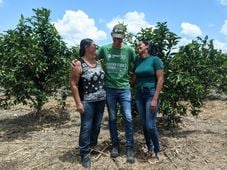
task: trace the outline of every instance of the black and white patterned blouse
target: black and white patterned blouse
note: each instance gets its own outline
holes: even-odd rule
[[[81,63],[82,68],[82,72],[80,77],[79,86],[80,97],[82,101],[96,102],[97,101],[105,100],[106,96],[106,92],[104,88],[105,82],[105,74],[101,66],[101,63],[98,61],[96,61],[96,67],[90,67],[81,57],[79,60]]]

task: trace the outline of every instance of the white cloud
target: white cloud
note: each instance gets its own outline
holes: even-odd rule
[[[227,0],[220,0],[218,1],[222,4],[220,5],[227,6]]]
[[[177,49],[179,49],[179,47],[187,44],[191,42],[195,37],[200,36],[203,34],[200,28],[196,25],[184,22],[181,25],[182,30],[181,33],[187,36],[183,36],[183,38],[181,38],[177,46]],[[226,36],[225,40],[221,41],[217,40],[214,40],[214,47],[217,49],[219,49],[226,53],[227,51],[227,19],[226,19],[221,29],[221,33],[222,33]]]
[[[214,47],[221,50],[225,53],[227,53],[227,40],[225,41],[214,40]]]
[[[178,52],[181,46],[184,46],[192,42],[192,39],[187,38],[183,37],[179,40],[179,42],[178,43],[172,51],[173,52]]]
[[[54,22],[54,24],[56,28],[62,36],[67,44],[70,46],[77,44],[84,38],[90,38],[96,41],[104,40],[106,37],[106,33],[103,31],[98,29],[95,24],[95,20],[94,19],[89,17],[87,14],[80,10],[76,11],[68,10],[66,10],[64,15],[62,19],[60,19],[56,22]]]
[[[113,26],[119,22],[124,22],[124,24],[127,24],[128,31],[132,33],[136,33],[140,31],[141,28],[153,27],[152,26],[147,20],[146,22],[145,14],[142,12],[132,11],[134,12],[130,12],[126,13],[123,17],[117,17],[113,19],[113,20],[108,23],[107,22],[107,26],[111,31],[113,27]]]
[[[224,52],[227,53],[227,18],[224,22],[224,23],[220,31],[222,33],[225,35],[225,40],[224,41],[214,40],[214,47],[218,49],[220,49]],[[227,0],[226,1],[227,3]]]
[[[181,33],[190,37],[194,37],[201,36],[202,34],[202,32],[199,26],[186,22],[183,22],[181,25],[182,30]]]
[[[225,53],[227,53],[227,40],[225,41],[214,40],[214,48],[221,50]],[[192,42],[192,39],[187,38],[183,37],[184,38],[181,38],[175,49],[174,48],[173,52],[178,52],[179,48],[182,46],[184,46]]]
[[[224,22],[224,24],[221,29],[221,32],[225,35],[227,36],[227,18]]]
[[[192,39],[189,39],[184,37],[180,39],[178,44],[179,48],[180,46],[184,46],[192,42]]]
[[[225,53],[227,53],[227,38],[226,41],[224,41],[214,40],[214,47],[217,49],[221,50]],[[179,48],[182,46],[184,46],[192,42],[192,39],[187,38],[183,37],[184,38],[181,38],[175,49],[174,48],[173,52],[178,52]]]

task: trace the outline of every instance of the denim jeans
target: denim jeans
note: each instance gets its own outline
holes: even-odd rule
[[[117,126],[117,103],[119,103],[121,108],[121,113],[123,114],[123,118],[125,125],[126,146],[126,148],[133,148],[134,144],[133,133],[133,123],[131,109],[131,93],[130,89],[120,89],[106,88],[107,96],[106,100],[108,109],[109,117],[109,126],[111,141],[113,146],[115,146],[119,145],[118,131]]]
[[[152,89],[144,87],[142,88],[138,88],[137,90],[136,99],[136,103],[137,109],[140,115],[141,122],[143,127],[143,132],[145,137],[146,143],[148,150],[152,151],[154,148],[154,152],[156,153],[160,152],[159,134],[158,133],[156,125],[156,122],[157,112],[159,108],[159,102],[158,100],[158,105],[155,112],[151,112],[150,105],[155,93],[155,89]]]
[[[83,156],[87,155],[89,152],[89,147],[92,146],[96,146],[98,141],[98,137],[100,130],[102,120],[104,111],[105,103],[104,99],[103,101],[91,102],[84,101],[82,102],[84,107],[84,113],[81,114],[81,119],[80,134],[79,139],[80,155]]]

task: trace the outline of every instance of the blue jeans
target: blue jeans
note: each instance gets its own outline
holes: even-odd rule
[[[107,88],[106,90],[107,94],[107,98],[106,98],[109,115],[109,126],[111,141],[113,146],[115,146],[119,145],[118,131],[117,126],[117,103],[119,103],[121,108],[121,113],[123,114],[123,118],[125,125],[126,146],[126,148],[133,148],[134,144],[133,133],[133,123],[131,109],[131,93],[130,89],[119,89]]]
[[[155,89],[152,89],[144,87],[142,88],[138,88],[137,90],[136,99],[136,103],[137,109],[140,115],[141,122],[143,127],[143,132],[145,137],[146,143],[148,150],[152,151],[154,148],[154,152],[156,153],[160,152],[159,134],[158,133],[156,125],[156,122],[157,112],[159,108],[159,100],[158,103],[158,107],[157,107],[155,112],[151,112],[150,105],[155,93]]]
[[[104,111],[105,103],[104,99],[103,101],[91,102],[84,101],[82,102],[84,107],[84,113],[81,114],[81,119],[80,134],[79,139],[80,155],[83,156],[87,155],[89,152],[89,147],[92,146],[96,146],[98,141],[98,137],[100,130],[102,120]]]

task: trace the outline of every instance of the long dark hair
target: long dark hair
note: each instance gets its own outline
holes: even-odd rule
[[[86,47],[89,47],[93,42],[93,40],[88,38],[81,40],[80,45],[79,56],[82,57],[84,56],[86,51]]]

